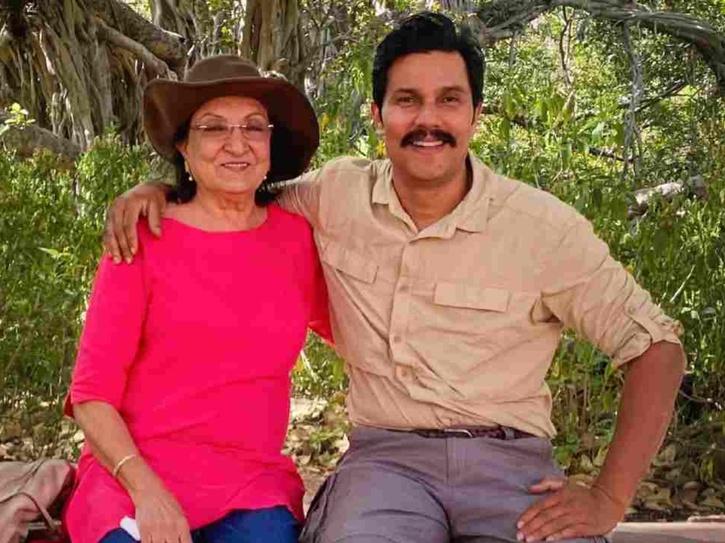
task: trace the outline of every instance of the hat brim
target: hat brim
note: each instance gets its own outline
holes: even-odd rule
[[[264,105],[273,125],[271,148],[271,167],[268,177],[268,181],[278,181],[296,177],[305,171],[319,144],[319,128],[315,112],[306,97],[293,85],[283,79],[267,77],[245,77],[198,83],[180,82],[163,79],[152,80],[145,88],[143,117],[145,131],[152,145],[160,155],[172,162],[178,154],[174,141],[178,131],[187,123],[195,111],[209,100],[224,96],[240,96],[254,98]]]

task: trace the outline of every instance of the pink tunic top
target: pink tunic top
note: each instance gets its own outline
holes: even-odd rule
[[[289,417],[290,374],[305,339],[308,324],[328,338],[326,292],[310,229],[306,221],[271,204],[266,222],[255,230],[218,233],[203,231],[166,218],[160,240],[151,235],[145,223],[139,227],[139,252],[131,265],[116,265],[104,257],[98,269],[73,375],[69,404],[102,399],[118,409],[142,455],[179,501],[193,530],[220,518],[230,511],[284,505],[301,520],[303,485],[292,461],[281,453]],[[134,506],[124,488],[96,461],[86,445],[79,462],[79,481],[66,511],[66,521],[73,543],[96,543],[109,531],[118,527],[123,516],[134,517]]]

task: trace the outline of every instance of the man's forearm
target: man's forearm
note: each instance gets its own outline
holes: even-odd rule
[[[680,346],[672,343],[661,342],[653,345],[638,358],[629,363],[621,398],[614,437],[601,472],[594,484],[611,498],[625,506],[629,504],[635,495],[638,483],[648,470],[653,457],[660,447],[672,415],[673,406],[685,367],[684,355]]]

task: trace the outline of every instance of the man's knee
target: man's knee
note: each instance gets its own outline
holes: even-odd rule
[[[351,536],[346,536],[341,539],[338,539],[331,543],[399,543],[393,539],[384,536],[376,535],[349,535]]]
[[[448,541],[448,527],[444,511],[423,485],[402,473],[368,463],[364,465],[346,466],[331,476],[315,497],[301,538],[301,543],[374,542],[412,543],[422,541],[433,543]]]

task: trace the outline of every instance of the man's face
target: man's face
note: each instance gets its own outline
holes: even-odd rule
[[[452,179],[464,168],[470,139],[473,135],[480,107],[474,112],[470,87],[464,60],[458,52],[432,51],[406,55],[396,60],[388,70],[388,82],[381,112],[376,104],[372,104],[372,115],[377,126],[382,127],[388,155],[392,162],[396,179],[401,177],[418,182],[443,183]]]

